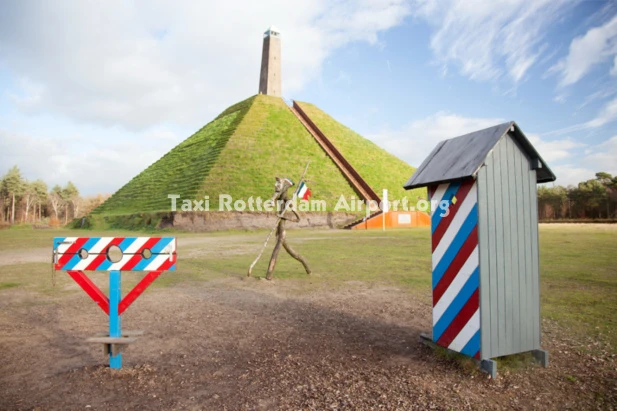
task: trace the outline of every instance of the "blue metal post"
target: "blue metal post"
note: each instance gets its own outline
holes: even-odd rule
[[[118,313],[118,307],[121,300],[121,271],[110,271],[109,276],[110,281],[109,302],[109,316],[110,324],[109,333],[110,337],[115,337],[119,338],[122,336],[121,329],[121,317]],[[120,369],[122,365],[122,354],[118,353],[115,357],[110,349],[110,368],[115,369]]]

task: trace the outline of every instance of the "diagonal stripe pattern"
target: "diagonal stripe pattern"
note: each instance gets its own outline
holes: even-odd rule
[[[435,206],[431,212],[432,250],[433,324],[433,340],[439,345],[454,351],[476,358],[480,358],[479,262],[477,224],[478,226],[477,189],[475,178],[435,185],[428,188],[432,205],[446,200],[449,204],[447,216],[439,206]],[[451,201],[456,196],[456,202]]]
[[[110,271],[114,270],[123,271],[149,271],[176,270],[176,239],[172,237],[93,237],[89,238],[73,237],[59,237],[54,239],[54,269],[72,271]],[[109,259],[107,253],[111,246],[116,246],[123,252],[120,261],[113,262]]]

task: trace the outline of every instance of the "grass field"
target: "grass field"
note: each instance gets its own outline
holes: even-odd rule
[[[617,404],[617,337],[615,333],[617,302],[617,226],[540,226],[541,270],[542,347],[550,353],[549,368],[538,367],[528,353],[498,359],[498,379],[488,379],[469,358],[425,347],[417,340],[432,327],[429,229],[382,231],[289,230],[289,243],[308,260],[314,272],[308,277],[299,263],[282,252],[272,281],[263,280],[271,248],[267,250],[253,273],[261,279],[246,279],[247,267],[260,249],[267,232],[164,233],[178,237],[178,271],[163,273],[123,316],[123,327],[147,332],[127,350],[122,370],[110,370],[99,346],[85,343],[87,338],[106,329],[107,318],[65,272],[57,272],[52,287],[51,240],[53,236],[98,235],[149,235],[145,232],[42,230],[0,230],[0,349],[4,354],[0,369],[0,409],[9,409],[231,409],[329,409],[415,409],[614,409]],[[107,294],[108,272],[88,272],[88,276]],[[123,295],[139,280],[141,273],[123,272]]]
[[[617,244],[617,228],[580,225],[566,226],[547,225],[540,228],[541,282],[541,308],[543,317],[552,320],[570,329],[573,338],[593,337],[617,347]],[[396,286],[429,300],[430,292],[430,250],[428,229],[386,231],[323,231],[293,230],[289,232],[290,243],[308,259],[315,274],[307,277],[298,263],[285,254],[280,258],[275,273],[275,278],[299,283],[306,292],[318,289],[344,287],[351,281],[362,281],[370,284]],[[223,232],[202,234],[174,233],[179,239],[179,268],[177,272],[164,275],[155,284],[158,288],[188,281],[200,282],[227,277],[243,277],[261,245],[266,232],[255,232]],[[26,263],[3,265],[0,272],[0,294],[21,288],[53,295],[65,292],[51,286],[50,264],[39,260]],[[0,235],[0,265],[3,257],[12,253],[29,253],[40,255],[45,247],[51,248],[51,237],[82,235],[79,231],[57,230],[1,230]],[[269,248],[254,271],[260,277],[265,271],[269,254]],[[87,236],[112,235],[110,232],[87,232]],[[63,273],[57,273],[62,282],[71,282]],[[127,275],[127,288],[137,277]],[[101,283],[104,288],[103,274],[93,274]],[[131,235],[131,232],[114,231],[113,235]]]

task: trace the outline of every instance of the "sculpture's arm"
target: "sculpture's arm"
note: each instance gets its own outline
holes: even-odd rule
[[[278,217],[284,220],[294,222],[298,222],[300,221],[300,217],[299,215],[293,207],[293,205],[292,200],[288,200],[288,201],[280,214],[278,214]],[[295,218],[290,218],[285,216],[285,212],[289,209],[293,213]],[[288,207],[291,203],[291,207],[288,208]]]

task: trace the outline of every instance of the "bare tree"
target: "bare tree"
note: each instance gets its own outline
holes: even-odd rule
[[[89,196],[83,199],[83,207],[82,214],[86,215],[88,214],[102,204],[111,195],[107,194],[98,194],[93,196]]]
[[[59,185],[55,185],[50,192],[48,196],[49,202],[54,212],[55,218],[59,220],[59,209],[63,206],[64,202],[62,194],[62,189]]]
[[[28,222],[29,213],[30,207],[34,204],[36,197],[36,193],[33,184],[27,181],[24,181],[24,185],[23,196],[25,204],[25,212],[23,218],[24,222]]]

